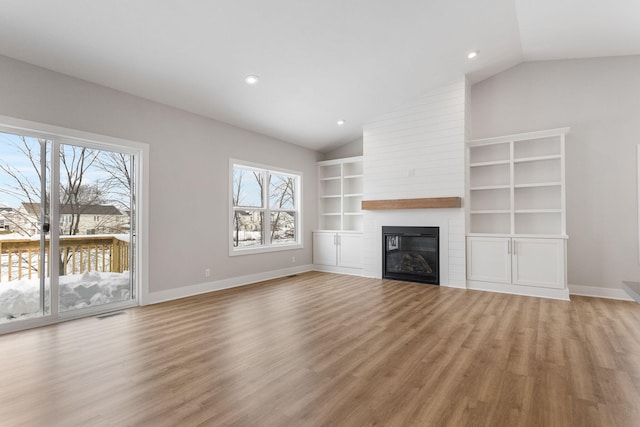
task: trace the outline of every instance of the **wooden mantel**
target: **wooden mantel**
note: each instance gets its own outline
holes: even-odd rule
[[[462,205],[462,197],[442,197],[440,198],[426,198],[404,199],[382,200],[366,200],[362,201],[362,210],[366,210],[417,209],[446,208],[460,208]]]

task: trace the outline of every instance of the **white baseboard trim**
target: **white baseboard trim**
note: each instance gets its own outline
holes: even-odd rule
[[[335,267],[318,265],[314,265],[314,270],[317,271],[351,275],[378,280],[382,280],[382,276],[373,276],[364,274],[361,269],[355,269]],[[457,282],[453,281],[448,283],[440,283],[440,286],[444,287],[448,287],[462,289],[468,288],[465,282]]]
[[[455,282],[451,281],[445,284],[441,282],[440,286],[453,288],[462,289],[467,289],[467,284],[464,282]]]
[[[364,277],[369,277],[362,274],[362,270],[314,265],[303,265],[299,266],[210,282],[163,291],[149,293],[140,305],[148,305],[187,297],[219,290],[243,286],[263,281],[311,271],[319,271],[353,275]],[[567,285],[570,291],[530,287],[525,289],[521,286],[494,283],[469,281],[468,287],[457,283],[441,284],[441,286],[468,289],[507,293],[528,296],[540,297],[564,300],[569,300],[569,295],[573,295],[630,301],[634,301],[623,289],[605,288],[577,285]],[[380,279],[375,277],[369,278]]]
[[[568,285],[571,295],[583,296],[592,297],[612,299],[630,301],[634,301],[622,288],[618,289],[610,288],[605,288],[588,286],[576,285]]]
[[[525,296],[537,297],[569,301],[569,289],[555,289],[538,287],[500,283],[476,281],[468,281],[468,289],[504,293]]]
[[[210,292],[220,290],[243,286],[263,281],[311,271],[313,270],[313,265],[302,265],[294,267],[232,278],[177,288],[164,291],[153,292],[149,293],[141,305],[146,305],[159,303],[178,299]]]
[[[351,268],[334,266],[318,265],[313,265],[313,270],[316,271],[333,273],[351,275],[359,276],[363,277],[363,270],[356,268]]]

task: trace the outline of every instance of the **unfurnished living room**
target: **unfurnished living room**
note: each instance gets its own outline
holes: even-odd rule
[[[581,2],[576,0],[492,0],[158,1],[2,0],[0,10],[0,426],[636,426],[640,424],[640,1]]]

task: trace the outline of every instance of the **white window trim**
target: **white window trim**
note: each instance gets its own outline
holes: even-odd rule
[[[229,256],[235,256],[282,251],[294,250],[303,248],[302,217],[302,202],[301,198],[302,194],[303,176],[302,172],[241,160],[230,158],[229,162],[228,203],[229,220],[228,223],[229,236],[228,240],[229,250]],[[234,165],[290,175],[297,176],[297,184],[295,190],[296,205],[295,209],[296,215],[296,243],[284,244],[267,244],[256,247],[246,248],[237,248],[233,246],[233,220],[234,216],[233,195],[233,171]],[[271,210],[267,205],[266,207],[254,209],[265,212],[263,231],[264,235],[267,236],[270,228],[270,218],[267,213],[280,211],[279,209]],[[291,212],[291,210],[282,209],[281,211]]]

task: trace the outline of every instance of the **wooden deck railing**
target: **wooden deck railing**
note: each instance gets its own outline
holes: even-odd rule
[[[49,244],[47,240],[45,263],[46,278],[50,275],[50,261],[59,262],[60,274],[65,275],[83,273],[87,271],[110,272],[121,272],[129,270],[129,243],[119,239],[115,236],[60,236],[60,256],[52,260],[49,256]],[[7,281],[36,278],[40,278],[40,244],[39,240],[21,239],[13,239],[11,240],[0,240],[0,281]]]

